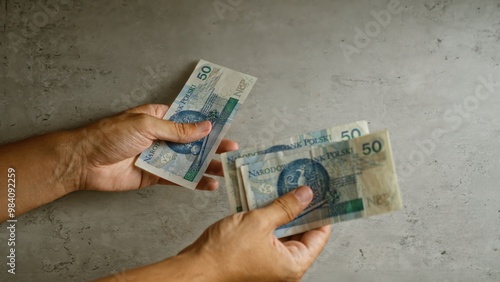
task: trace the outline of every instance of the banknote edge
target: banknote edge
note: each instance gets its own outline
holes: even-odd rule
[[[222,153],[221,156],[221,160],[224,176],[225,183],[226,187],[226,191],[231,212],[232,213],[236,213],[237,211],[237,203],[234,186],[233,186],[231,182],[229,169],[228,166],[228,162],[227,153]],[[232,191],[232,194],[229,192]]]

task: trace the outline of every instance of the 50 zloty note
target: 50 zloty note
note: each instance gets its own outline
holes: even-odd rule
[[[284,194],[291,191],[300,186],[306,185],[312,188],[314,195],[312,202],[295,220],[276,229],[275,233],[276,237],[284,237],[299,233],[328,224],[385,213],[401,209],[402,203],[394,165],[388,131],[384,130],[379,132],[340,142],[335,142],[317,146],[293,155],[284,156],[242,166],[241,170],[243,182],[250,210],[263,207]]]
[[[152,146],[141,153],[135,165],[151,173],[187,188],[194,189],[201,178],[221,141],[233,120],[236,113],[240,108],[256,81],[256,78],[206,61],[200,60],[183,88],[167,112],[163,119],[181,123],[194,123],[209,120],[212,124],[212,129],[208,136],[194,142],[186,144],[159,141],[155,141]]]
[[[271,143],[229,152],[221,154],[221,160],[224,172],[224,176],[226,181],[226,188],[231,211],[234,213],[242,211],[249,211],[245,192],[241,184],[241,180],[238,169],[242,164],[246,164],[257,161],[261,161],[260,156],[269,156],[270,153],[285,155],[292,154],[298,150],[320,144],[330,142],[351,139],[369,133],[367,121],[360,121],[352,123],[315,131],[275,141]]]

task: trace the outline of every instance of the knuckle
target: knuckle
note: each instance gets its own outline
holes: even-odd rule
[[[301,270],[291,270],[287,278],[284,279],[284,281],[296,282],[301,281],[302,278],[305,271]]]
[[[173,123],[174,125],[175,130],[177,134],[177,136],[179,140],[183,138],[184,137],[188,136],[189,132],[189,127],[187,124],[181,123]]]
[[[133,124],[133,128],[141,132],[148,133],[154,132],[154,125],[151,118],[152,117],[147,114],[141,113],[137,114],[133,114],[134,123]]]
[[[238,213],[224,218],[213,224],[210,228],[220,230],[236,230],[240,225],[243,221],[244,217],[244,214]]]
[[[229,220],[233,222],[238,222],[238,223],[242,221],[245,217],[246,213],[241,212],[233,214],[226,218]]]
[[[145,104],[128,109],[122,112],[125,113],[131,114],[140,113],[149,113],[155,110],[155,104],[151,104],[151,103],[149,104]]]
[[[287,281],[292,282],[301,281],[302,278],[307,270],[308,267],[302,264],[296,263],[297,264],[293,264],[285,266],[286,270],[284,272],[285,274],[283,278],[283,281]]]
[[[144,105],[144,111],[148,114],[153,116],[158,117],[160,112],[161,112],[161,105],[157,104],[148,104]]]
[[[150,116],[146,114],[142,113],[136,115],[137,123],[141,126],[149,126],[150,120]]]
[[[104,118],[97,122],[97,124],[96,128],[99,130],[104,131],[112,129],[115,125],[113,119],[114,118]]]
[[[287,220],[288,221],[292,221],[295,217],[295,213],[293,209],[292,210],[292,205],[284,198],[279,198],[273,203],[278,206],[280,207],[284,214],[284,216]]]

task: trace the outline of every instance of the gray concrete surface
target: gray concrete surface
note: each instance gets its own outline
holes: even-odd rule
[[[260,78],[228,134],[245,146],[307,131],[363,119],[369,120],[372,130],[388,128],[391,134],[405,207],[402,211],[388,215],[334,225],[330,243],[303,281],[500,281],[500,175],[499,171],[500,105],[500,1],[403,0],[395,9],[388,1],[239,1],[120,1],[3,1],[2,5],[1,61],[0,140],[4,143],[46,132],[80,126],[126,108],[149,102],[168,103],[174,99],[198,59],[202,58]],[[160,186],[119,194],[87,192],[74,193],[19,218],[17,275],[6,274],[6,224],[0,225],[1,250],[0,281],[84,281],[171,256],[190,243],[211,223],[229,213],[224,187],[214,193],[193,192],[186,189]],[[495,81],[495,87],[484,82]]]

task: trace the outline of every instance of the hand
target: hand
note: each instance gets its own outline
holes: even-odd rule
[[[278,239],[273,235],[273,231],[279,226],[287,223],[300,214],[313,198],[312,190],[308,187],[303,186],[282,196],[266,207],[248,212],[241,212],[220,220],[211,226],[191,245],[186,248],[177,255],[160,262],[121,273],[111,277],[104,278],[98,281],[116,281],[116,279],[134,281],[187,281],[191,282],[204,281],[220,281],[224,282],[237,281],[299,281],[306,271],[312,264],[326,244],[330,236],[330,225],[325,226],[286,238]]]
[[[176,123],[162,119],[168,109],[167,105],[149,104],[130,109],[117,115],[100,121],[82,129],[83,137],[80,142],[85,161],[80,188],[84,190],[119,191],[137,189],[157,184],[175,185],[169,181],[162,179],[139,168],[134,165],[137,155],[146,149],[156,140],[161,140],[185,143],[196,141],[207,135],[211,129],[211,125],[209,121],[190,124],[184,124]],[[197,189],[206,190],[215,190],[218,186],[218,181],[205,175],[199,183]],[[216,153],[220,153],[238,149],[237,143],[224,138]],[[205,173],[222,176],[222,167],[220,161],[212,160]]]
[[[208,228],[197,241],[179,253],[179,257],[193,257],[200,256],[206,264],[203,269],[211,269],[217,272],[214,281],[299,281],[309,267],[318,256],[330,237],[330,225],[321,227],[280,241],[273,235],[273,231],[278,227],[289,222],[298,216],[314,197],[310,188],[303,186],[279,198],[267,207],[244,213],[237,213],[218,222]]]

